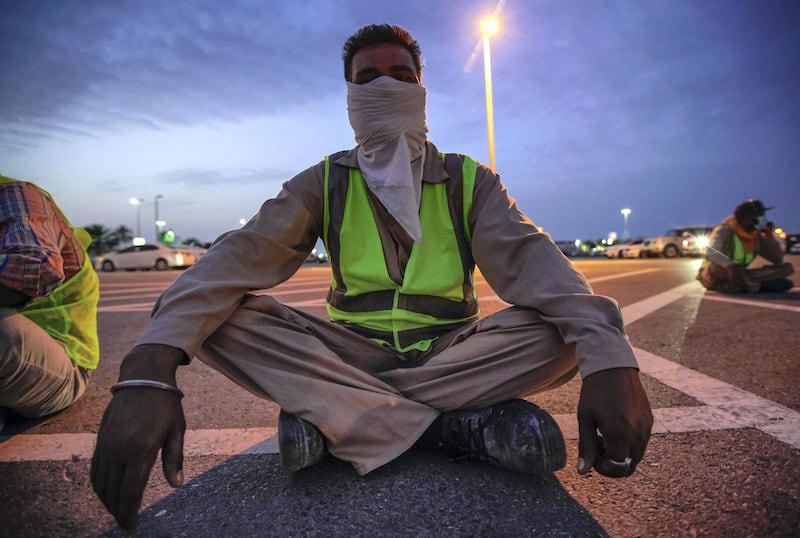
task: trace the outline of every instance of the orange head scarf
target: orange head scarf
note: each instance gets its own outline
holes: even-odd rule
[[[754,253],[756,249],[756,244],[759,231],[756,229],[751,232],[746,231],[739,223],[735,217],[736,216],[731,215],[724,220],[723,223],[733,229],[740,239],[746,253]]]

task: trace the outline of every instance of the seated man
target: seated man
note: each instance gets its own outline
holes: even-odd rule
[[[165,477],[175,487],[182,483],[184,423],[175,370],[195,356],[249,390],[280,405],[279,440],[282,463],[289,472],[313,465],[327,452],[365,474],[391,461],[414,445],[443,450],[455,457],[486,461],[518,472],[549,473],[566,465],[565,443],[553,418],[523,398],[559,386],[580,371],[584,379],[578,410],[580,437],[578,472],[585,474],[593,468],[610,477],[629,476],[644,455],[653,419],[616,301],[596,295],[555,244],[521,213],[494,172],[463,155],[442,153],[428,140],[419,46],[407,31],[394,25],[369,25],[347,40],[343,54],[349,116],[358,147],[332,155],[294,177],[242,228],[224,235],[159,298],[146,332],[124,360],[100,429],[92,465],[92,487],[122,526],[133,526],[150,471],[160,449]],[[333,271],[325,320],[248,291],[271,288],[293,276],[320,237],[324,241]],[[476,264],[498,295],[513,306],[480,320],[474,278]]]
[[[57,412],[69,406],[85,392],[91,371],[98,366],[99,348],[96,324],[96,311],[99,294],[98,279],[86,250],[92,239],[83,229],[74,229],[47,192],[30,183],[0,176],[0,414],[5,415],[11,410],[24,417],[35,418]]]
[[[783,292],[793,288],[793,283],[788,277],[795,271],[791,264],[783,261],[783,251],[771,228],[766,227],[766,211],[773,208],[766,208],[760,200],[750,199],[737,205],[733,213],[712,231],[704,261],[698,273],[698,279],[706,289],[728,293],[751,292]],[[758,255],[773,264],[753,269],[747,268]]]

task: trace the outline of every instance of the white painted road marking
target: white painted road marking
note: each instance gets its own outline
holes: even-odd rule
[[[766,300],[750,299],[738,298],[720,295],[713,293],[707,293],[704,298],[708,300],[751,306],[774,309],[775,310],[782,310],[800,313],[800,307],[771,302]]]
[[[636,347],[635,352],[643,373],[702,402],[704,406],[654,409],[654,434],[744,428],[755,428],[800,450],[800,413],[781,405]],[[0,462],[18,461],[67,461],[71,459],[90,458],[93,450],[95,435],[90,433],[74,434],[43,434],[8,436],[0,436]],[[185,455],[228,455],[278,452],[274,427],[216,430],[191,430],[186,432]],[[704,290],[698,283],[693,281],[622,308],[626,324],[630,324],[685,296],[703,294]],[[567,439],[577,439],[577,422],[575,414],[563,414],[554,416]],[[747,300],[748,305],[794,311],[798,309],[784,305]],[[721,300],[718,296],[707,294],[706,299]]]
[[[96,433],[71,433],[69,434],[23,434],[12,436],[0,436],[0,462],[45,461],[62,461],[84,459],[90,459],[93,453]],[[186,457],[216,455],[229,456],[245,451],[250,447],[258,444],[266,438],[270,438],[276,434],[276,427],[259,428],[186,430],[184,453]]]

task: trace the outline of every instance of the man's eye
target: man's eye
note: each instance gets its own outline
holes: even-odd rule
[[[392,77],[398,80],[403,82],[414,83],[418,83],[417,77],[409,73],[399,73],[401,74],[396,74]]]
[[[370,74],[366,75],[358,76],[356,80],[355,81],[356,84],[361,85],[366,84],[374,80],[380,76],[379,74]]]

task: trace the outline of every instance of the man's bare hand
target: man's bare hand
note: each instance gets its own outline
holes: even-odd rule
[[[617,368],[596,372],[586,377],[583,381],[578,408],[579,442],[578,473],[587,475],[593,467],[601,474],[611,477],[631,476],[643,456],[650,436],[653,420],[650,404],[639,379],[638,369],[633,368]]]
[[[185,422],[180,399],[177,394],[159,388],[135,386],[118,389],[105,411],[99,430],[91,467],[91,481],[93,488],[107,509],[122,527],[130,529],[135,527],[144,489],[159,451],[162,455],[163,472],[168,482],[175,488],[183,484],[183,449]],[[121,369],[120,379],[151,379],[175,385],[175,370],[185,355],[180,350],[166,346],[147,345],[134,348],[126,358]]]

